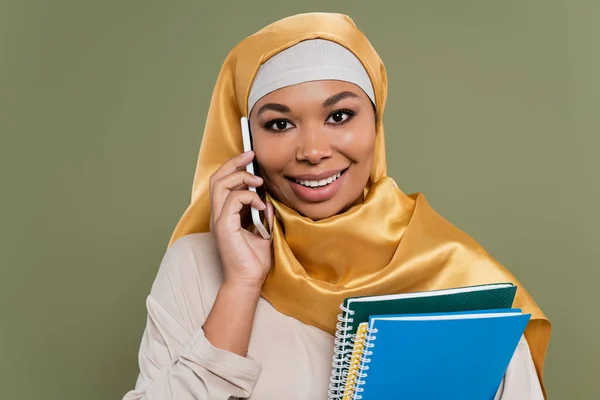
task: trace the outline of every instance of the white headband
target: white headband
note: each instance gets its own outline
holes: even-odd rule
[[[275,55],[261,65],[251,87],[248,102],[248,109],[249,113],[260,98],[274,91],[285,87],[310,81],[327,80],[336,80],[350,82],[361,88],[375,105],[375,98],[372,83],[364,67],[354,54],[344,47],[334,42],[321,39],[313,39],[301,42]]]

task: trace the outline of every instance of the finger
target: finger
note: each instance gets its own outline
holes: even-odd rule
[[[215,219],[219,217],[224,203],[226,199],[231,191],[247,189],[249,186],[256,187],[262,185],[263,179],[257,176],[255,176],[245,171],[237,171],[215,182],[213,186],[213,190],[211,194],[211,204],[213,213]]]
[[[237,171],[220,179],[214,182],[213,187],[214,192],[217,193],[224,190],[237,190],[240,188],[246,187],[246,188],[250,186],[255,187],[262,186],[263,180],[260,176],[256,176],[251,174],[246,171]]]
[[[237,155],[233,157],[228,160],[217,169],[210,179],[210,189],[212,190],[214,183],[222,178],[235,172],[241,170],[245,170],[245,167],[251,162],[254,157],[254,151],[249,151]]]
[[[229,175],[239,170],[244,170],[247,165],[251,162],[254,157],[254,151],[249,151],[237,155],[233,157],[228,160],[217,169],[211,176],[209,180],[209,194],[212,200],[212,194],[214,190],[214,184],[219,180],[225,176]],[[213,215],[216,209],[212,209]],[[217,208],[220,210],[220,207]]]
[[[224,224],[223,226],[233,231],[241,228],[240,213],[244,206],[249,205],[261,210],[265,210],[266,206],[257,193],[250,191],[231,191],[224,203],[220,214],[217,220],[217,224]]]
[[[210,227],[210,231],[213,232],[214,228],[215,221],[221,213],[223,200],[219,202],[222,203],[217,207],[211,198],[211,208],[209,222]],[[242,226],[246,226],[250,220],[251,222],[250,209],[248,208],[244,208],[240,211],[240,215],[242,222]],[[236,190],[246,190],[249,188],[245,185],[235,189]]]

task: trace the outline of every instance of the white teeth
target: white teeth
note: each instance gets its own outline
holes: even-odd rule
[[[341,173],[338,173],[328,178],[317,181],[315,180],[295,180],[296,182],[297,183],[307,187],[322,187],[327,185],[333,182],[338,179],[341,175]]]

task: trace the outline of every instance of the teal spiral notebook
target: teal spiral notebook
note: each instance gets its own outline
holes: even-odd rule
[[[493,400],[520,339],[532,315],[522,313],[520,309],[493,310],[447,313],[378,316],[369,317],[369,327],[355,384],[353,399],[371,400],[378,399],[425,400]]]

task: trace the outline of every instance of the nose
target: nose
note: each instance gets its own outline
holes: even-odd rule
[[[296,159],[299,161],[305,161],[314,164],[318,164],[324,160],[332,157],[333,151],[331,144],[331,139],[327,133],[321,127],[311,126],[301,131],[299,137],[299,144],[296,153]]]

